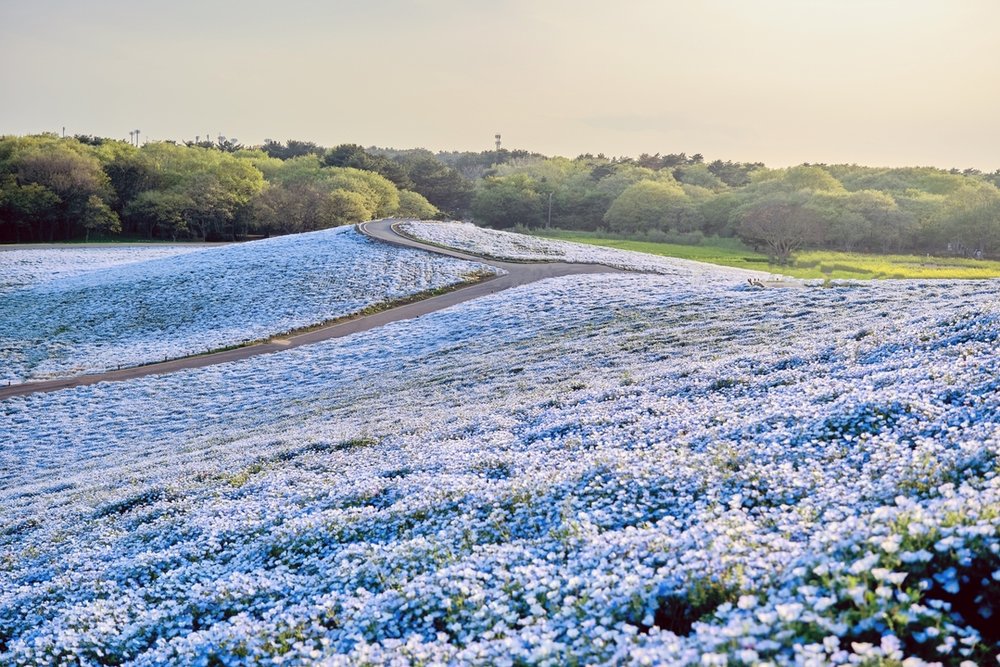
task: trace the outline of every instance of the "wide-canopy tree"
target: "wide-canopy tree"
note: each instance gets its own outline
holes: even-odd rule
[[[418,193],[407,190],[399,190],[399,208],[396,214],[399,217],[422,219],[426,220],[436,218],[440,216],[440,211],[424,197]]]
[[[763,247],[775,261],[784,264],[788,262],[793,252],[807,245],[819,242],[823,235],[821,219],[816,210],[810,206],[809,195],[804,191],[790,193],[776,192],[746,205],[739,212],[740,222],[737,228],[738,235],[745,241],[756,247]]]
[[[610,230],[624,234],[657,230],[690,231],[692,217],[697,211],[681,186],[671,180],[644,180],[629,186],[611,205],[604,217],[605,222]]]

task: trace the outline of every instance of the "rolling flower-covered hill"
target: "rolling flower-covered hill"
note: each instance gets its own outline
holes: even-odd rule
[[[485,266],[372,242],[350,227],[339,228],[185,252],[152,248],[106,251],[50,251],[12,250],[0,252],[0,265],[18,268],[19,281],[0,292],[0,382],[70,376],[192,355],[264,338],[362,311],[367,307],[461,282],[475,272],[492,271]]]
[[[119,247],[59,246],[42,248],[10,246],[0,248],[0,295],[47,282],[112,267],[182,254],[199,250],[199,245],[127,245]]]
[[[994,282],[921,283],[901,281],[851,287],[754,290],[743,281],[618,274],[551,279],[354,336],[222,366],[3,401],[0,416],[0,663],[13,665],[424,664],[785,664],[994,664],[1000,587],[1000,358],[1000,315]]]
[[[776,277],[765,272],[713,265],[685,259],[652,255],[644,253],[544,238],[482,227],[469,223],[406,220],[398,223],[398,229],[408,236],[428,243],[497,259],[528,262],[549,261],[601,264],[627,270],[682,277],[703,282],[747,278],[761,279]],[[800,281],[787,279],[791,285]]]

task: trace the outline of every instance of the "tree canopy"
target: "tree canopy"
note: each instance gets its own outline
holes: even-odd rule
[[[40,135],[0,138],[0,242],[53,241],[119,233],[148,238],[228,239],[311,230],[385,216],[469,218],[493,227],[556,227],[603,232],[642,239],[696,242],[706,235],[738,236],[783,261],[800,246],[855,251],[908,251],[1000,256],[1000,173],[926,167],[876,168],[853,165],[808,164],[772,170],[759,162],[707,161],[698,153],[643,154],[634,159],[585,154],[572,159],[514,150],[434,153],[423,149],[396,150],[345,143],[329,149],[305,140],[272,141],[251,149],[225,137],[182,145],[162,141],[137,147],[126,142],[83,135],[72,138]]]
[[[231,140],[180,145],[168,142],[149,143],[139,148],[122,141],[40,136],[0,137],[0,242],[57,241],[120,233],[153,239],[236,239],[251,234],[263,235],[313,230],[398,214],[419,217],[434,217],[440,212],[420,191],[402,190],[396,182],[413,185],[403,164],[350,145],[327,151],[309,142],[268,143],[259,149],[245,149]],[[444,201],[453,201],[456,192],[468,202],[472,186],[463,180],[452,192],[448,180],[458,173],[431,157],[437,167],[417,161],[412,164],[430,193]]]
[[[586,155],[574,159],[531,157],[497,166],[477,184],[470,211],[478,222],[497,227],[525,226],[538,227],[548,223],[548,203],[552,198],[551,225],[568,229],[603,231],[628,237],[653,240],[696,241],[703,235],[736,236],[784,261],[800,246],[876,252],[903,251],[954,253],[969,255],[1000,255],[999,172],[995,174],[928,168],[873,168],[854,165],[806,165],[770,170],[760,163],[704,162],[703,157],[680,154],[611,159]]]

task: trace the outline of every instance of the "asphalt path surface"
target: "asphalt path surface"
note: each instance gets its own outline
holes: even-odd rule
[[[506,274],[438,295],[368,315],[360,316],[293,336],[275,337],[268,341],[228,350],[124,369],[51,380],[29,382],[0,387],[0,399],[105,382],[121,381],[242,360],[370,330],[392,322],[414,318],[483,296],[547,278],[578,274],[617,273],[622,270],[596,264],[545,262],[521,263],[498,261],[425,244],[398,234],[393,230],[394,220],[384,220],[358,224],[360,232],[374,239],[400,246],[482,263],[506,270]]]

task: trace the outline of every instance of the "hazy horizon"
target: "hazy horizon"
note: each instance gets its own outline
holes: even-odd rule
[[[43,0],[31,4],[0,0],[0,90],[0,134],[62,132],[125,138],[138,127],[144,139],[188,140],[222,134],[246,144],[288,139],[438,150],[489,150],[498,131],[507,147],[570,157],[580,154],[702,153],[708,160],[762,161],[774,167],[804,163],[856,163],[865,165],[1000,168],[1000,133],[993,128],[1000,113],[1000,94],[993,71],[1000,59],[995,27],[1000,23],[1000,4],[986,0],[762,0],[752,3],[728,0],[693,3],[637,1],[615,6],[591,1],[485,2],[377,0],[322,3],[294,0],[278,4],[208,0],[146,3]]]

